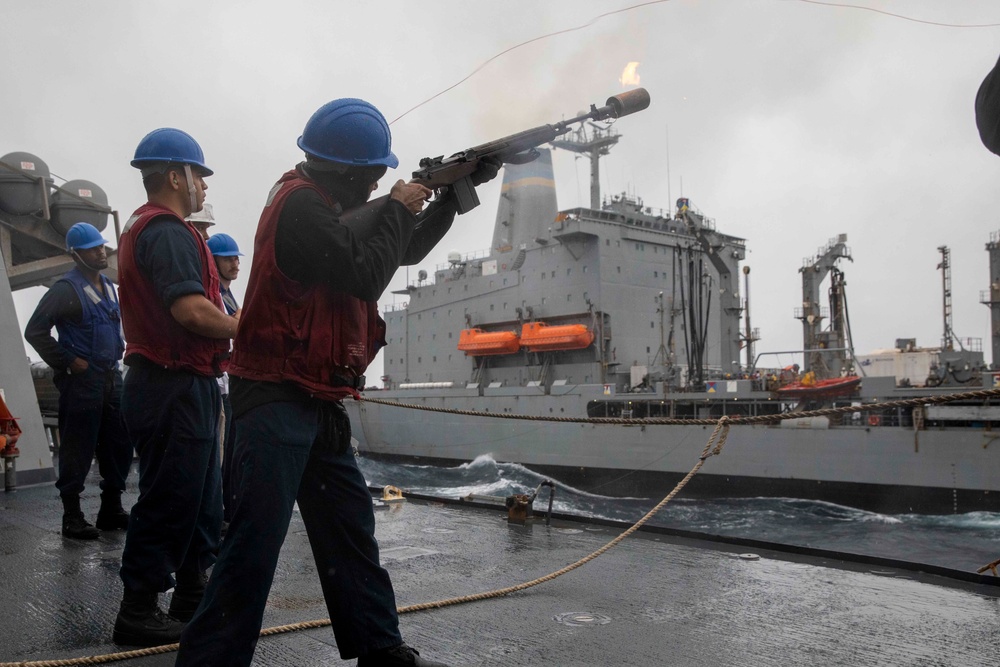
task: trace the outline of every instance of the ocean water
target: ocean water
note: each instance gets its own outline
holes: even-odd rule
[[[1000,557],[1000,513],[978,512],[954,515],[881,514],[830,503],[791,498],[749,498],[706,500],[683,499],[683,492],[650,520],[653,524],[714,535],[746,538],[897,559],[972,572]],[[413,493],[451,498],[473,495],[500,496],[532,492],[545,477],[519,464],[498,463],[487,455],[451,468],[389,463],[360,456],[358,462],[370,486],[392,485]],[[556,490],[553,511],[627,522],[637,521],[663,498],[620,498],[597,495],[570,487],[554,479]],[[548,490],[544,488],[535,504],[536,510],[547,507]]]

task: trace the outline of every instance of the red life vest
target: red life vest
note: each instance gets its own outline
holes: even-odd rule
[[[173,370],[182,370],[205,376],[219,376],[228,366],[229,340],[204,337],[186,329],[177,322],[159,298],[151,282],[140,270],[135,259],[136,242],[148,224],[158,216],[170,216],[170,220],[158,220],[155,224],[180,224],[191,233],[198,246],[202,271],[201,279],[206,297],[224,313],[219,279],[215,263],[202,237],[193,226],[177,217],[176,213],[158,205],[147,203],[135,211],[119,241],[119,286],[122,320],[126,341],[125,357],[136,353],[163,367]]]
[[[329,195],[295,169],[282,176],[272,190],[261,216],[255,239],[253,260],[246,292],[240,326],[234,341],[230,373],[241,378],[278,383],[290,382],[323,400],[338,400],[357,393],[351,385],[362,375],[380,347],[384,345],[385,324],[378,312],[377,303],[364,301],[323,283],[305,284],[289,279],[277,266],[275,244],[278,219],[289,194],[303,188],[310,188],[319,193],[332,209],[336,204]]]

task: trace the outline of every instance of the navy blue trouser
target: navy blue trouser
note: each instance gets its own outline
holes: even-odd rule
[[[139,457],[139,497],[132,510],[123,553],[120,573],[125,589],[140,592],[163,592],[175,585],[173,575],[195,577],[213,564],[218,546],[222,512],[218,438],[221,404],[216,378],[156,368],[132,366],[125,378],[122,405],[125,424]]]
[[[58,457],[58,477],[56,486],[62,497],[79,496],[84,489],[84,483],[96,454],[101,477],[100,488],[110,493],[120,493],[125,490],[127,476],[133,457],[133,448],[126,434],[121,412],[122,377],[116,368],[105,372],[90,365],[85,372],[73,375],[58,372],[53,379],[59,392],[59,419],[60,445]]]
[[[237,499],[231,522],[202,604],[182,635],[176,666],[247,666],[251,663],[279,553],[287,532],[296,499],[306,527],[340,655],[345,659],[403,643],[398,628],[395,598],[388,574],[380,565],[371,496],[349,445],[350,424],[342,405],[317,401],[310,403],[276,402],[255,407],[235,419],[235,452]]]

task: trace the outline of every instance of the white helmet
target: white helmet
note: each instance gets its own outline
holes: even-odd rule
[[[192,223],[201,223],[210,226],[216,224],[214,218],[212,204],[206,203],[203,206],[202,210],[193,213],[185,219]]]

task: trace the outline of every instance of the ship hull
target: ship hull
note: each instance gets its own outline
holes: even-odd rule
[[[684,497],[791,497],[827,501],[885,513],[960,513],[972,511],[1000,511],[1000,445],[987,429],[954,427],[928,430],[858,423],[833,427],[733,426],[721,457],[711,457],[683,492]],[[395,460],[449,466],[487,455],[501,462],[514,462],[587,492],[613,496],[662,497],[695,466],[713,429],[702,425],[632,426],[504,419],[495,417],[415,410],[373,403],[347,402],[353,431],[363,454]],[[433,408],[508,414],[536,414],[539,418],[585,416],[587,398],[581,395],[541,396],[523,391],[487,399],[459,390],[442,390],[416,395],[412,392],[377,392],[377,398]]]

